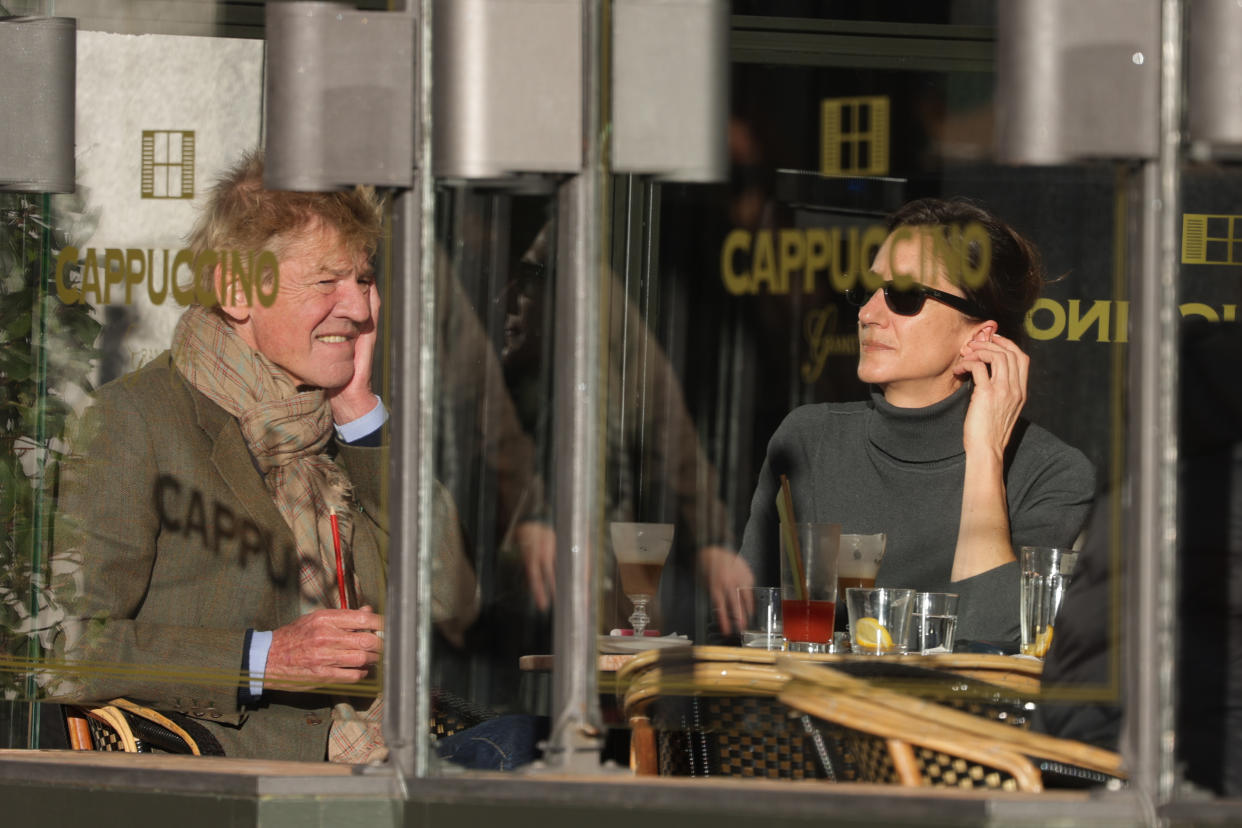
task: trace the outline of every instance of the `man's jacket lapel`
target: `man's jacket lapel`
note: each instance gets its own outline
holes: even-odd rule
[[[212,442],[211,461],[236,500],[260,530],[271,530],[271,540],[267,550],[269,556],[268,571],[274,574],[285,575],[297,582],[298,572],[284,572],[288,567],[297,565],[297,555],[285,555],[286,550],[296,549],[296,540],[272,498],[254,461],[235,418],[204,395],[193,389],[178,372],[175,378],[186,385],[194,405],[197,423]]]

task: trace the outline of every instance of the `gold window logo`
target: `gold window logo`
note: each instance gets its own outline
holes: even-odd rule
[[[1242,215],[1198,214],[1183,214],[1182,247],[1182,264],[1242,264]]]
[[[828,175],[887,175],[889,171],[889,122],[890,102],[886,96],[835,98],[823,99],[821,105],[821,173]]]
[[[190,199],[194,197],[195,132],[191,131],[173,130],[143,130],[142,138],[141,196],[145,199]]]

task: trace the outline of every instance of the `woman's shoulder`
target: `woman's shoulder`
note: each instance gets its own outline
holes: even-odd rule
[[[1027,471],[1052,470],[1081,479],[1089,486],[1093,485],[1095,474],[1094,466],[1083,452],[1037,424],[1023,419],[1016,425],[1011,444],[1015,446],[1012,462],[1013,469]]]

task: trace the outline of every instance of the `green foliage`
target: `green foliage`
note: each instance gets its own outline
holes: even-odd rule
[[[59,200],[53,213],[49,196],[0,193],[0,699],[26,696],[27,659],[37,657],[40,634],[48,629],[53,615],[47,568],[58,439],[70,425],[74,409],[64,395],[89,391],[88,376],[97,353],[94,344],[101,328],[87,304],[66,305],[57,298],[52,278],[59,249],[89,234],[96,217],[84,211],[82,195]]]

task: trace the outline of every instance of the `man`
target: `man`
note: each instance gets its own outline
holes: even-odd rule
[[[369,262],[380,233],[380,204],[370,189],[321,194],[266,191],[262,186],[263,158],[257,153],[247,156],[219,182],[191,236],[199,301],[178,322],[171,349],[135,373],[102,387],[87,417],[82,451],[67,464],[62,484],[53,571],[72,575],[59,647],[75,664],[76,697],[101,701],[123,696],[135,702],[191,715],[209,729],[230,756],[322,760],[327,750],[335,700],[369,675],[380,656],[385,563],[379,431],[388,415],[370,387],[379,300]]]

